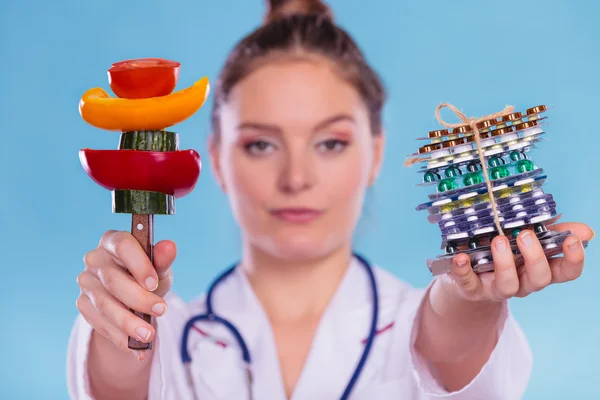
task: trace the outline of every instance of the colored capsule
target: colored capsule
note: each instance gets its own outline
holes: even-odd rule
[[[445,176],[448,178],[454,178],[461,174],[460,170],[456,167],[453,166],[448,168],[445,171]]]
[[[470,241],[469,239],[468,245],[469,249],[476,249],[478,247],[478,243],[476,239],[471,239]]]
[[[451,190],[456,189],[459,187],[457,185],[453,180],[449,179],[443,179],[438,185],[438,192],[443,192]]]
[[[480,164],[474,163],[469,163],[467,166],[467,171],[470,172],[475,172],[480,170],[479,165]]]
[[[455,210],[457,207],[456,203],[451,203],[441,207],[440,210],[441,213],[446,213]]]
[[[463,200],[460,204],[460,207],[463,208],[467,207],[471,207],[475,204],[471,197],[470,199]]]
[[[512,232],[513,239],[514,238],[516,239],[518,235],[521,231],[520,229],[514,229]]]
[[[445,250],[447,254],[452,254],[457,252],[457,247],[453,244],[448,244]]]
[[[491,157],[488,162],[489,166],[492,167],[497,167],[503,164],[500,158],[498,157]]]
[[[525,159],[525,155],[522,153],[518,151],[512,151],[510,155],[510,159],[514,162],[518,161],[523,160]]]
[[[490,170],[490,179],[494,180],[508,177],[510,174],[507,168],[505,167],[497,167]]]
[[[539,223],[534,226],[534,230],[536,234],[540,234],[545,232],[548,230],[543,224]]]
[[[518,172],[521,173],[531,171],[534,169],[534,164],[529,160],[524,160],[526,159],[518,161],[516,167]]]
[[[466,175],[465,176],[463,180],[464,186],[469,186],[479,184],[483,182],[484,180],[482,174],[478,172],[474,172]]]
[[[435,174],[432,172],[428,172],[424,174],[423,179],[424,182],[427,183],[433,182],[437,180],[437,174]]]
[[[521,188],[521,193],[525,193],[529,192],[533,190],[533,188],[531,184],[526,184],[528,185],[523,185]]]

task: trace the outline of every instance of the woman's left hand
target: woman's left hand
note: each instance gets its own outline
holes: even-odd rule
[[[488,301],[501,302],[513,297],[524,297],[541,290],[551,284],[567,282],[577,279],[582,273],[585,258],[582,240],[591,240],[594,236],[593,230],[587,225],[580,223],[560,223],[547,228],[556,231],[570,230],[572,235],[565,239],[562,247],[563,257],[547,258],[538,239],[531,230],[522,230],[517,237],[517,245],[524,258],[524,265],[517,269],[507,236],[499,236],[494,239],[491,247],[495,271],[477,274],[471,268],[469,256],[459,253],[453,260],[450,283],[462,298],[472,301]]]

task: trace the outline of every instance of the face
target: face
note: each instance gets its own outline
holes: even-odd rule
[[[245,243],[275,257],[290,261],[298,261],[323,257],[341,247],[350,245],[354,229],[359,219],[367,187],[375,180],[382,157],[383,135],[372,136],[368,112],[356,90],[336,74],[329,62],[322,60],[268,63],[259,68],[237,84],[221,110],[221,136],[211,147],[213,169],[229,200],[235,217],[241,227]]]

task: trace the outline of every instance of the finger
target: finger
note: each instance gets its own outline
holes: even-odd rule
[[[76,305],[81,315],[96,332],[117,346],[118,348],[135,356],[135,354],[128,347],[128,338],[127,334],[112,324],[98,312],[89,298],[86,294],[81,294],[76,301]]]
[[[550,230],[559,232],[561,231],[570,230],[573,235],[577,236],[582,240],[586,240],[588,241],[593,239],[595,235],[594,230],[586,224],[573,222],[568,222],[564,223],[559,223],[546,227]]]
[[[529,230],[522,230],[517,237],[517,245],[523,257],[525,266],[525,272],[521,277],[521,282],[524,290],[529,293],[541,290],[551,283],[552,275],[547,258],[541,245],[535,234]]]
[[[172,285],[173,279],[171,266],[176,257],[177,251],[175,243],[171,241],[165,240],[157,243],[154,248],[154,265],[159,281],[158,288],[153,292],[157,295],[162,297],[169,291]]]
[[[175,259],[177,254],[177,250],[176,246],[174,242],[169,240],[164,240],[157,243],[154,247],[154,266],[159,278],[159,279],[163,279],[166,275],[170,274],[170,270],[171,266]]]
[[[470,258],[465,254],[459,254],[454,257],[451,272],[453,279],[466,298],[473,300],[477,299],[481,296],[483,287],[480,279],[471,267]]]
[[[552,283],[561,283],[574,280],[581,276],[583,269],[585,256],[583,247],[581,242],[577,236],[569,236],[562,245],[563,257],[551,259],[549,262],[552,273]]]
[[[105,251],[101,248],[97,248],[85,254],[83,258],[83,262],[85,266],[85,270],[94,271],[99,267],[103,265],[110,264],[114,264],[112,257]]]
[[[142,319],[138,317],[130,311],[121,303],[116,299],[103,287],[101,282],[96,277],[89,273],[84,272],[79,279],[82,292],[91,302],[97,313],[112,325],[128,335],[142,342],[149,342],[154,334],[154,330],[152,326]],[[106,324],[101,324],[104,328]]]
[[[492,288],[494,295],[500,299],[507,299],[512,297],[518,292],[520,285],[519,278],[514,260],[514,256],[512,252],[508,238],[504,236],[498,236],[492,240],[491,247],[494,265],[494,280],[492,284]]]
[[[162,295],[158,293],[150,293],[142,288],[124,269],[115,263],[113,257],[100,248],[90,252],[84,256],[84,262],[86,265],[86,270],[95,276],[110,293],[127,306],[135,310],[156,316],[162,316],[166,310],[166,302],[162,299]],[[78,280],[80,286],[85,285],[90,281],[84,280],[86,274],[82,274]]]
[[[130,276],[123,269],[116,266],[106,266],[97,269],[97,274],[98,282],[102,289],[122,303],[136,311],[141,312],[159,317],[165,313],[167,306],[165,300],[156,294],[145,290]],[[85,289],[90,290],[100,290],[93,279]]]
[[[158,285],[158,276],[148,256],[138,241],[130,233],[122,231],[110,231],[105,234],[101,240],[101,247],[105,249],[113,258],[116,264],[121,266],[129,270],[139,284],[148,290],[153,291],[157,289]]]

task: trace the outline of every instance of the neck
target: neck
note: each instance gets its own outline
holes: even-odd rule
[[[282,321],[289,321],[312,317],[320,317],[323,313],[337,289],[346,272],[351,260],[352,254],[350,244],[346,245],[323,257],[296,261],[292,261],[276,257],[261,250],[249,244],[244,249],[242,265],[251,285],[268,316],[271,320]]]

